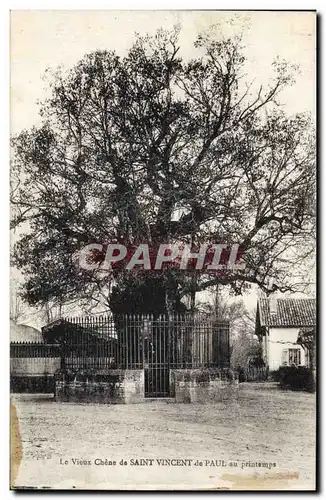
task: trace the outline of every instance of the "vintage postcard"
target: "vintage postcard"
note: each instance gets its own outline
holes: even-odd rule
[[[171,11],[13,10],[10,17],[11,97],[11,297],[10,320],[11,489],[96,490],[264,490],[316,490],[316,223],[316,11]]]

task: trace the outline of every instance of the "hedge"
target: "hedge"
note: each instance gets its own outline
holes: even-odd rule
[[[281,388],[285,389],[298,390],[312,392],[316,391],[314,376],[312,370],[306,367],[300,366],[285,366],[278,369],[278,370],[271,373],[271,377],[276,381],[280,383]]]

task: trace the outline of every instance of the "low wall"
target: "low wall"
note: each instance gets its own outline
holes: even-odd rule
[[[117,370],[106,370],[67,372],[58,372],[55,376],[55,400],[65,402],[83,402],[112,404],[137,403],[144,401],[144,370]]]
[[[175,398],[175,401],[181,403],[202,403],[234,399],[237,396],[239,384],[237,378],[231,370],[226,369],[178,369],[170,371],[170,387],[171,397]]]
[[[145,401],[144,392],[144,370],[129,370],[113,369],[111,370],[99,370],[59,371],[55,376],[55,400],[65,402],[82,402],[112,404],[140,403]],[[170,371],[170,398],[178,403],[202,403],[234,399],[238,393],[238,380],[232,370],[222,369],[176,369]]]

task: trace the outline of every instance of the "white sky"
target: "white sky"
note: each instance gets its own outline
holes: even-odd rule
[[[249,79],[256,78],[257,84],[269,80],[272,75],[271,62],[278,56],[300,65],[301,73],[297,78],[297,83],[284,94],[283,100],[289,112],[306,111],[314,112],[315,98],[315,14],[307,12],[261,12],[235,13],[207,11],[32,11],[13,11],[11,15],[11,94],[12,98],[11,119],[11,129],[13,134],[38,122],[38,108],[35,102],[46,95],[44,82],[41,78],[47,68],[62,65],[69,68],[87,53],[99,49],[114,49],[123,56],[130,46],[135,31],[153,34],[159,27],[170,28],[180,21],[182,28],[180,36],[181,54],[187,58],[195,55],[192,44],[198,32],[204,30],[212,24],[220,24],[223,32],[231,32],[224,22],[238,17],[234,24],[234,31],[238,32],[241,25],[248,26],[244,35],[248,65]]]
[[[180,54],[186,58],[194,57],[196,53],[192,44],[198,33],[213,24],[218,24],[223,32],[239,32],[240,27],[244,25],[245,29],[243,41],[246,47],[248,81],[255,78],[255,84],[266,83],[273,75],[271,63],[278,56],[299,65],[301,71],[295,84],[284,93],[281,100],[288,113],[307,111],[315,114],[315,13],[305,12],[249,12],[243,13],[203,11],[56,11],[11,11],[11,133],[15,134],[39,123],[37,100],[42,100],[46,95],[46,83],[41,79],[48,67],[55,68],[60,65],[70,68],[88,52],[98,49],[114,49],[120,55],[124,55],[130,46],[135,32],[153,34],[159,27],[170,28],[181,22],[180,47]],[[257,296],[253,292],[246,300],[248,306],[254,305]],[[234,20],[233,29],[225,24],[230,19]]]

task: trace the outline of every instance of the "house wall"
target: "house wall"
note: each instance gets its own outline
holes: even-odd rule
[[[268,360],[269,370],[271,371],[276,370],[283,365],[283,351],[286,349],[301,349],[301,365],[305,365],[306,361],[305,352],[303,348],[296,343],[299,331],[299,328],[272,328],[272,327],[268,329],[267,342]]]

